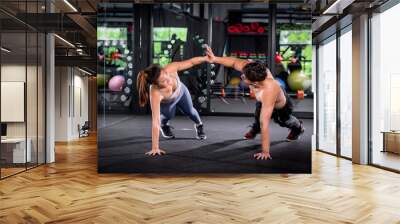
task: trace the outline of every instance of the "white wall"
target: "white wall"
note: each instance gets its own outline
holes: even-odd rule
[[[70,141],[79,138],[78,125],[83,125],[88,119],[88,78],[81,72],[78,69],[70,67],[56,67],[56,77],[55,108],[56,129],[55,138],[56,141]]]
[[[45,124],[44,109],[44,96],[45,92],[44,88],[44,74],[42,71],[42,67],[22,64],[12,63],[4,63],[1,68],[1,82],[24,82],[26,86],[26,102],[24,99],[22,108],[19,108],[19,113],[26,114],[26,120],[24,119],[20,122],[6,122],[7,126],[7,138],[24,138],[26,135],[29,140],[29,147],[31,150],[32,162],[36,162],[37,157],[39,159],[38,163],[44,163],[45,138],[44,140],[45,131],[44,128]],[[10,107],[1,107],[2,112],[13,113]],[[21,89],[19,93],[24,95],[25,89]],[[2,98],[8,96],[2,94]]]
[[[20,81],[25,82],[25,77],[26,73],[25,68],[26,70],[25,63],[24,65],[12,64],[8,64],[6,65],[2,65],[1,70],[1,77],[2,81]]]
[[[68,68],[66,67],[56,67],[55,70],[55,141],[68,141],[68,132],[69,102],[68,104],[69,98],[69,86],[70,82]]]
[[[88,80],[87,76],[82,76],[82,73],[78,71],[80,73],[76,74],[77,70],[75,70],[73,86],[74,86],[73,96],[71,96],[74,100],[74,106],[72,109],[72,116],[73,118],[71,122],[72,130],[71,134],[73,138],[77,138],[79,134],[78,131],[78,127],[77,129],[78,124],[83,125],[85,121],[88,121]]]
[[[1,68],[1,81],[12,81],[25,82],[26,69],[25,64],[23,65],[13,64],[10,64],[6,65],[2,65]],[[7,137],[25,137],[25,122],[8,122],[7,125]],[[1,110],[5,110],[8,108],[1,108]]]
[[[36,124],[37,119],[36,108],[38,106],[40,107],[44,105],[37,105],[36,84],[37,81],[32,78],[31,76],[33,73],[36,77],[36,66],[28,66],[17,64],[4,64],[1,68],[1,81],[6,82],[22,82],[26,83],[26,72],[28,72],[27,102],[27,107],[28,134],[28,138],[31,130],[35,130],[36,135]],[[7,122],[7,135],[10,137],[25,137],[25,130],[26,122]],[[1,110],[6,110],[9,108],[1,108]]]

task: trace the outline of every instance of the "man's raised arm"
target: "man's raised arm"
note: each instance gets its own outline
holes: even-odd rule
[[[207,51],[206,53],[209,59],[210,63],[215,63],[223,65],[226,67],[229,67],[234,69],[240,72],[243,72],[243,68],[246,64],[250,63],[249,61],[241,59],[230,57],[216,57],[212,51],[213,50],[209,47],[207,47]]]

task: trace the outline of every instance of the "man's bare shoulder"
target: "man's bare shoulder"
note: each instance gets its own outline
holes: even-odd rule
[[[280,85],[279,82],[273,79],[266,79],[264,83],[264,88],[269,91],[278,92],[279,92],[281,88],[280,89]]]

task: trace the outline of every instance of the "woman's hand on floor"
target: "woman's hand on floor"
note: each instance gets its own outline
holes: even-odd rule
[[[254,158],[258,160],[265,160],[272,159],[272,158],[269,152],[262,151],[262,152],[254,154]]]
[[[146,155],[153,156],[166,154],[167,153],[163,150],[159,149],[153,149],[150,151],[145,153]]]

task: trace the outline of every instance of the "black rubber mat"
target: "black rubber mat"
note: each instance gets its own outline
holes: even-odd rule
[[[196,140],[193,122],[186,117],[179,116],[170,121],[177,138],[170,140],[165,140],[160,135],[160,148],[167,152],[165,156],[150,157],[145,155],[145,152],[151,149],[151,116],[108,115],[104,117],[99,114],[98,147],[98,172],[103,173],[111,173],[115,172],[122,173],[311,173],[311,137],[313,125],[312,120],[303,120],[306,130],[302,137],[296,142],[285,142],[288,130],[273,123],[271,125],[271,152],[272,160],[259,161],[253,158],[253,154],[261,149],[259,136],[254,140],[243,140],[243,135],[247,130],[252,121],[251,117],[220,117],[216,116],[202,117],[207,136],[207,140]]]

